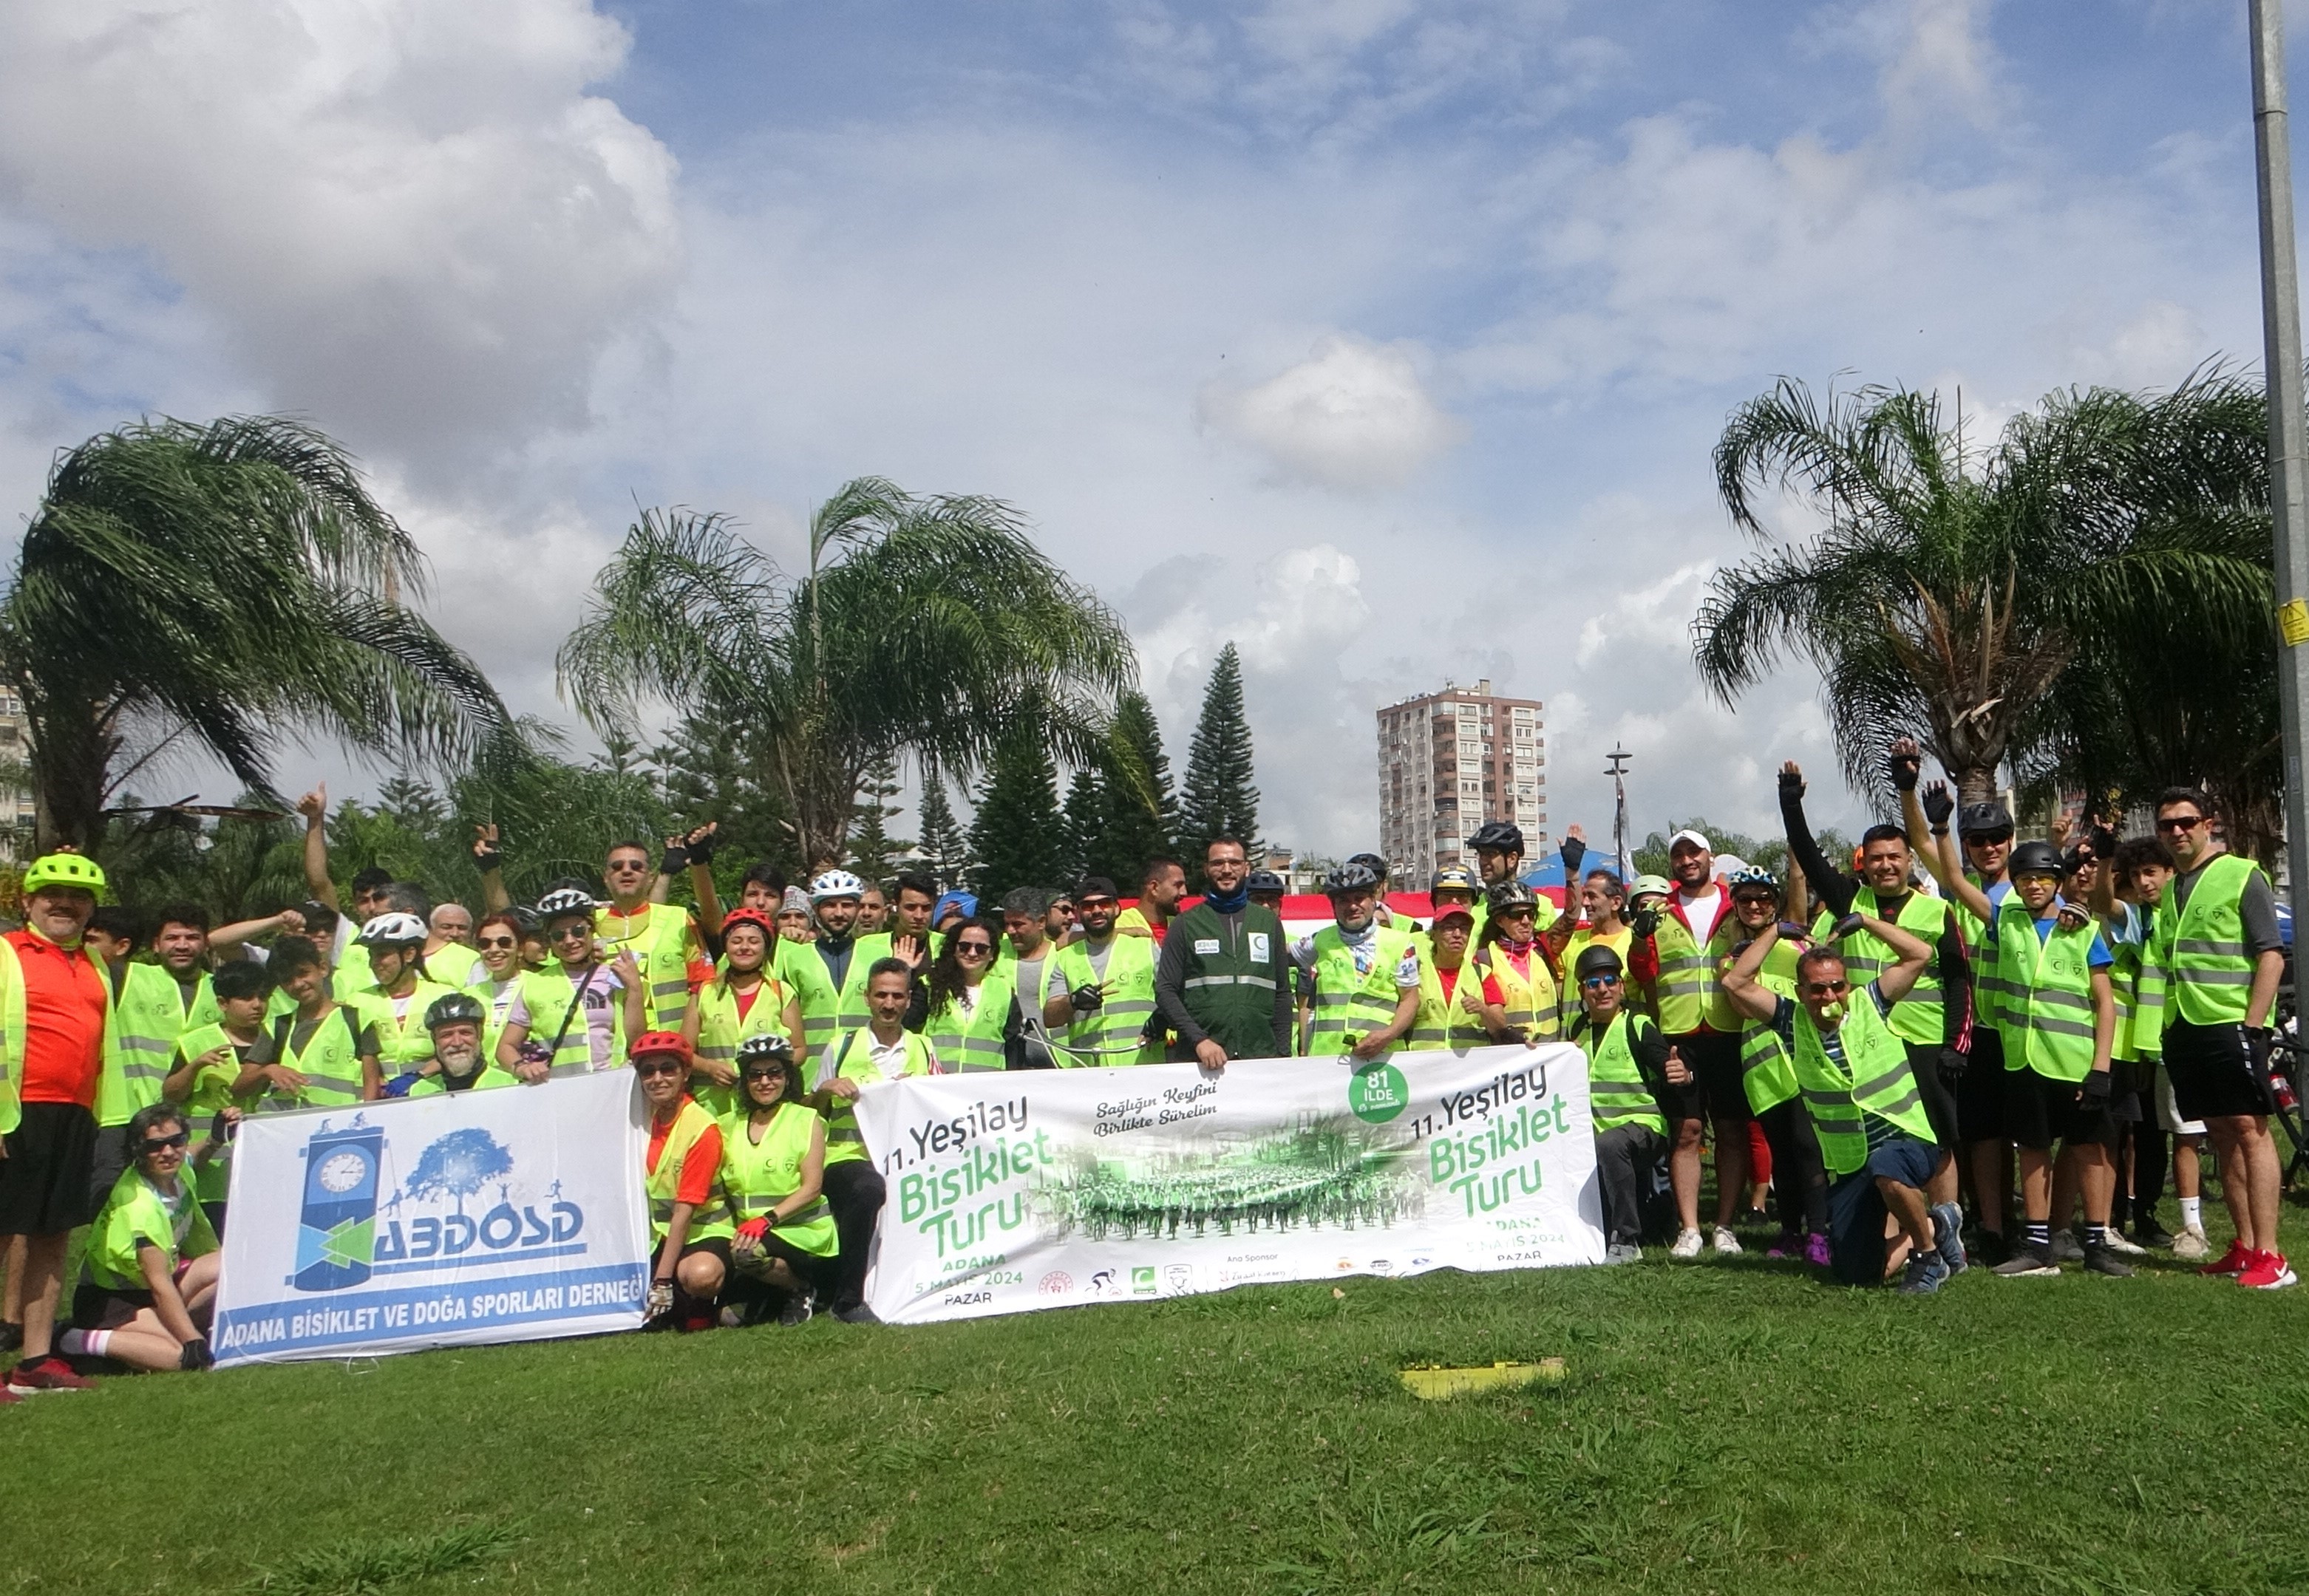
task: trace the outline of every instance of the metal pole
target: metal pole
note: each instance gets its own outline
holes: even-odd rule
[[[2289,897],[2296,927],[2309,926],[2309,784],[2304,779],[2302,714],[2309,686],[2309,462],[2304,455],[2304,379],[2281,0],[2249,0],[2270,455],[2275,591],[2280,633],[2279,670],[2283,747]]]
[[[1615,741],[1615,748],[1606,757],[1612,762],[1606,772],[1613,777],[1615,790],[1615,856],[1614,869],[1625,885],[1630,876],[1630,867],[1626,847],[1627,813],[1624,782],[1626,764],[1633,756],[1619,747]]]

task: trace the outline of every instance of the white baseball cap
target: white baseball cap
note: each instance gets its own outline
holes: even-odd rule
[[[1668,841],[1668,850],[1672,853],[1679,843],[1690,842],[1712,854],[1714,850],[1709,840],[1703,834],[1695,830],[1685,829],[1676,832]]]

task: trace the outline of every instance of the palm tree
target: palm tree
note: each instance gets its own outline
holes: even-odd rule
[[[205,748],[248,788],[269,789],[271,756],[281,738],[318,732],[400,762],[461,759],[506,723],[503,704],[475,665],[397,598],[422,591],[422,559],[403,531],[370,497],[351,459],[328,437],[292,418],[229,417],[202,426],[166,418],[101,435],[59,456],[23,539],[16,578],[0,603],[0,671],[24,697],[40,845],[96,843],[108,799],[141,768],[177,748]]]
[[[1114,694],[1135,682],[1135,660],[1120,619],[1051,564],[1030,541],[1015,510],[979,496],[915,498],[880,478],[849,482],[811,516],[807,574],[790,577],[718,513],[646,510],[598,578],[584,617],[558,653],[560,684],[595,727],[636,725],[640,698],[653,694],[684,712],[745,729],[767,784],[784,796],[805,859],[840,858],[862,775],[880,756],[908,749],[923,766],[964,777],[985,759],[1028,707],[1042,718],[1056,755],[1080,763],[1098,746]]]
[[[1696,665],[1727,706],[1788,654],[1808,659],[1820,669],[1841,763],[1856,790],[1881,791],[1885,744],[1912,730],[1953,774],[1966,802],[1992,796],[2001,764],[2064,770],[2061,727],[2099,690],[2137,691],[2111,641],[2169,636],[2175,619],[2233,645],[2270,636],[2265,433],[2255,387],[2210,368],[2161,396],[2071,389],[2014,418],[1976,468],[1933,395],[1878,387],[1829,396],[1824,405],[1792,379],[1735,410],[1714,453],[1719,493],[1734,522],[1764,547],[1746,560],[1717,572],[1694,625]],[[1823,522],[1807,537],[1781,541],[1763,526],[1761,495],[1788,489]]]

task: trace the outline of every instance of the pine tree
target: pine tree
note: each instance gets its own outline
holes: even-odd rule
[[[1239,652],[1230,641],[1215,662],[1190,747],[1180,807],[1179,844],[1191,877],[1198,880],[1207,841],[1218,835],[1238,835],[1256,855],[1258,794],[1254,783],[1252,743],[1244,704]]]
[[[1120,695],[1101,781],[1104,802],[1104,825],[1098,847],[1091,850],[1100,866],[1088,873],[1111,876],[1126,893],[1134,888],[1147,860],[1172,854],[1178,846],[1180,818],[1167,758],[1152,707],[1143,694],[1134,690]]]
[[[916,847],[923,872],[932,876],[944,889],[963,879],[970,864],[968,844],[952,812],[942,778],[934,766],[923,769],[923,791],[918,815],[921,836]]]
[[[886,754],[869,765],[861,781],[849,842],[852,862],[851,867],[864,878],[877,883],[887,880],[896,871],[896,860],[911,852],[912,842],[888,835],[886,822],[903,811],[890,801],[901,791],[895,755]]]
[[[1096,873],[1092,865],[1106,824],[1106,800],[1103,784],[1096,772],[1085,767],[1075,772],[1066,798],[1064,819],[1065,852],[1059,876],[1049,884],[1069,891],[1085,876]]]
[[[1063,868],[1068,838],[1058,799],[1056,771],[1044,735],[1030,722],[1006,738],[995,752],[980,790],[970,839],[977,862],[970,881],[983,907],[998,904],[1002,894],[1016,887],[1058,885]]]

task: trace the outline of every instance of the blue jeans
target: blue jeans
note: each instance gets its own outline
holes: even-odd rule
[[[1880,1283],[1883,1278],[1887,1255],[1885,1223],[1889,1211],[1875,1182],[1886,1178],[1924,1192],[1938,1158],[1933,1146],[1901,1133],[1871,1149],[1864,1166],[1833,1180],[1828,1191],[1829,1229],[1833,1273],[1840,1282],[1857,1285]]]

